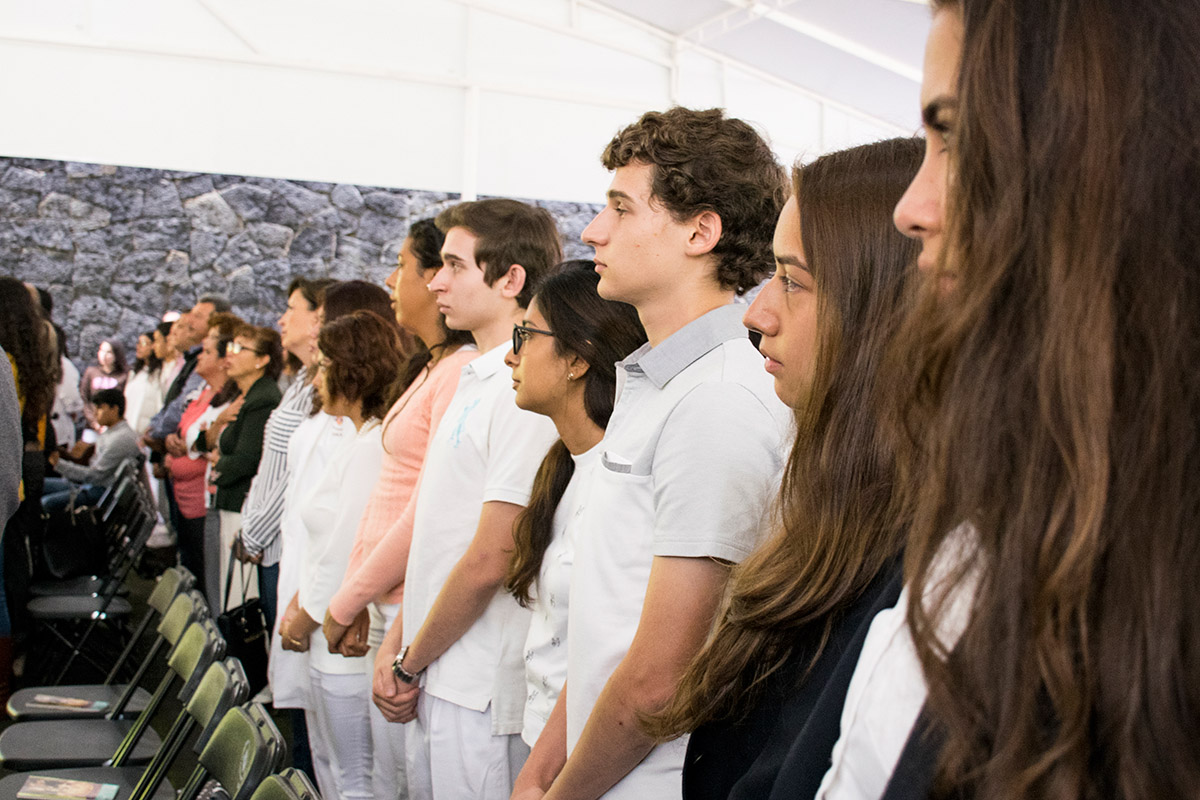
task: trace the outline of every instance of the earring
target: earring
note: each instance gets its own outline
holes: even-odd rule
[[[569,372],[568,377],[568,381],[572,381],[576,378],[575,377],[573,372]]]

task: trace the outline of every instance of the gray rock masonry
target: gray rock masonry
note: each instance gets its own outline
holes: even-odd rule
[[[151,329],[167,310],[187,310],[198,295],[213,291],[228,294],[238,315],[257,324],[273,325],[286,304],[285,289],[292,278],[301,275],[382,281],[392,269],[410,223],[433,215],[457,201],[455,194],[32,159],[0,157],[0,272],[49,289],[55,301],[54,319],[67,331],[69,352],[82,371],[104,338],[117,338],[131,352],[139,333]],[[589,258],[592,250],[580,242],[579,234],[599,209],[598,205],[535,201],[557,217],[566,258]]]

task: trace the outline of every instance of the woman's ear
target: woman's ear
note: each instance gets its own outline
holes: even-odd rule
[[[580,381],[590,368],[590,364],[577,354],[572,354],[568,360],[568,375],[570,380]]]

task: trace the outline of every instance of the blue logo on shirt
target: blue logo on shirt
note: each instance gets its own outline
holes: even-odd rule
[[[477,398],[463,408],[458,421],[450,435],[450,440],[455,449],[460,445],[467,418],[474,409],[480,403],[480,399]]]

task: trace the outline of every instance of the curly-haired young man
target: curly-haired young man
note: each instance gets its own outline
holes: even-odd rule
[[[746,556],[754,546],[781,462],[788,417],[747,335],[733,297],[758,283],[771,268],[773,227],[785,198],[785,175],[765,142],[750,126],[717,110],[650,112],[618,134],[603,152],[603,164],[614,173],[606,205],[582,234],[595,249],[602,296],[635,305],[650,341],[618,365],[618,399],[602,445],[601,461],[577,533],[570,603],[568,685],[516,785],[513,797],[636,798],[679,796],[685,741],[657,746],[640,730],[639,715],[661,707],[707,634],[731,565]]]

